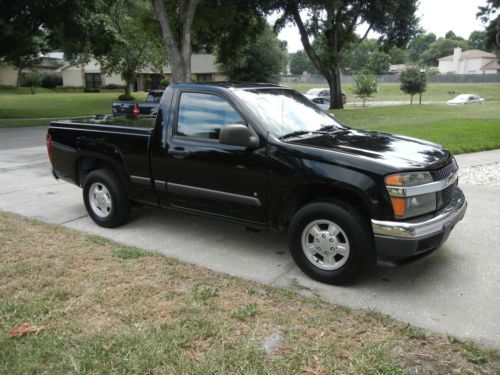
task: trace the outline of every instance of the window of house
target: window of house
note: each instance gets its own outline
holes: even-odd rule
[[[213,74],[197,74],[196,78],[197,80],[197,82],[212,82],[214,81],[213,76]]]
[[[85,73],[85,86],[86,88],[95,89],[100,89],[101,87],[101,74],[99,73]]]
[[[242,118],[228,102],[217,95],[203,93],[183,92],[180,98],[176,134],[182,136],[218,140],[221,127],[230,124],[246,124]]]

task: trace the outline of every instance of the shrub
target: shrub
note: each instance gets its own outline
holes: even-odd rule
[[[99,93],[100,91],[100,89],[98,88],[84,88],[83,92],[84,91],[86,93]]]
[[[11,85],[0,85],[0,90],[9,90],[16,89],[16,87]]]
[[[424,92],[426,88],[426,78],[425,74],[421,74],[418,68],[414,67],[410,67],[402,72],[400,76],[400,89],[406,94],[412,95],[411,96],[410,104],[412,104],[414,95],[421,92]]]
[[[58,86],[63,84],[62,79],[62,77],[54,74],[45,74],[42,79],[41,84],[42,87],[52,89],[56,88]]]
[[[375,76],[364,73],[360,73],[356,78],[353,85],[352,92],[357,96],[355,97],[361,98],[363,102],[363,106],[367,105],[366,104],[367,97],[373,97],[378,90],[378,84]]]
[[[30,90],[32,94],[36,94],[36,88],[39,87],[42,81],[42,75],[40,72],[36,71],[32,71],[23,77],[23,86],[28,87],[30,87]]]
[[[150,89],[152,82],[152,78],[150,77],[148,77],[145,79],[146,89],[149,90],[149,87]]]
[[[123,85],[115,84],[110,83],[112,84],[107,84],[101,87],[103,89],[108,89],[112,90],[117,89],[123,89],[127,86]]]
[[[162,79],[160,82],[160,88],[164,89],[168,86],[170,85],[170,81],[167,79]]]
[[[59,85],[61,86],[56,86],[56,91],[68,92],[72,92],[79,91],[79,92],[83,91],[83,87],[81,86],[65,86]]]
[[[123,94],[118,97],[118,100],[123,101],[131,101],[136,100],[134,99],[136,98],[131,95],[125,94]]]

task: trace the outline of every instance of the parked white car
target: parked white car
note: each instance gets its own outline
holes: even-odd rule
[[[446,103],[450,105],[469,104],[477,103],[482,104],[485,100],[477,95],[473,94],[462,94],[452,99],[447,101]]]
[[[305,96],[320,108],[323,110],[328,111],[330,107],[330,101],[328,98],[311,95],[305,94]]]
[[[312,98],[320,97],[323,98],[330,100],[330,90],[327,88],[312,88],[305,93],[305,95],[311,99]],[[345,91],[341,89],[342,100],[342,104],[346,104],[346,102],[347,96]]]

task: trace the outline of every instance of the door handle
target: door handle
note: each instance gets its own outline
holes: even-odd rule
[[[174,157],[174,158],[181,159],[188,157],[190,155],[190,151],[182,147],[176,147],[172,149],[170,149],[168,150],[168,154]]]

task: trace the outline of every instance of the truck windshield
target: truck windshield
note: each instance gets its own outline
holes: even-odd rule
[[[290,135],[317,134],[317,132],[326,130],[330,131],[345,128],[340,124],[331,116],[323,111],[305,97],[297,92],[289,89],[275,88],[267,89],[241,89],[233,91],[259,118],[262,124],[275,136],[279,138],[285,138]]]

